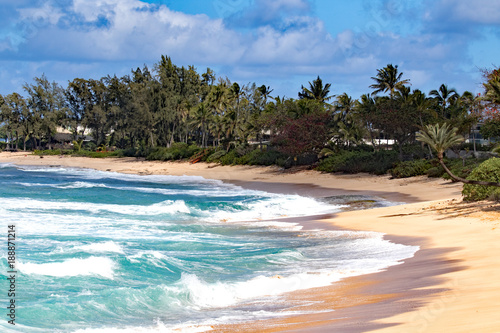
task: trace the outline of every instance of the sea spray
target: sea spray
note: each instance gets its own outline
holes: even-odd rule
[[[288,222],[282,218],[335,213],[342,207],[342,201],[333,204],[295,195],[274,194],[247,189],[202,177],[148,176],[128,175],[84,169],[37,167],[18,167],[2,164],[0,175],[0,211],[4,218],[2,224],[16,223],[18,232],[20,295],[19,303],[23,313],[15,332],[159,332],[176,328],[195,331],[208,328],[214,324],[280,316],[285,305],[276,306],[276,299],[290,291],[327,285],[344,277],[380,271],[413,255],[418,248],[388,242],[379,233],[318,230],[304,230],[300,224]],[[0,265],[4,279],[7,266],[7,256],[2,255]],[[0,322],[0,330],[8,332],[13,329]]]

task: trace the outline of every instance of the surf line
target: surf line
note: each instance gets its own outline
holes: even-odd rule
[[[7,321],[10,324],[15,325],[16,315],[16,277],[17,273],[16,268],[16,226],[13,224],[8,225],[7,243],[8,265],[9,271],[7,271],[7,279],[11,285],[8,288],[7,295],[10,299],[7,308],[7,317],[11,319]]]

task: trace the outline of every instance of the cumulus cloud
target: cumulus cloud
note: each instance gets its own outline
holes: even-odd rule
[[[300,62],[308,59],[316,61],[321,57],[334,51],[332,41],[320,20],[306,16],[282,17],[275,26],[265,25],[257,29],[255,33],[247,33],[232,29],[221,19],[212,19],[205,15],[189,15],[171,10],[165,6],[156,6],[136,0],[74,0],[73,4],[61,10],[47,3],[40,7],[25,8],[20,11],[20,20],[32,23],[39,22],[36,27],[36,36],[23,46],[26,52],[19,52],[28,58],[38,57],[64,59],[82,58],[93,60],[129,60],[136,59],[140,61],[158,59],[161,54],[167,54],[184,62],[199,62],[202,58],[204,63],[227,64],[235,64],[244,61],[252,64],[273,61]],[[283,11],[289,12],[309,9],[309,3],[304,0],[280,0],[272,2],[257,0],[255,4],[255,11],[264,10],[269,20]]]
[[[470,62],[469,46],[471,40],[478,40],[482,27],[496,27],[500,19],[500,1],[479,0],[473,3],[465,0],[426,0],[423,5],[409,5],[406,0],[365,1],[369,6],[365,11],[366,21],[332,36],[325,27],[325,23],[315,16],[311,0],[220,0],[213,3],[232,3],[231,13],[223,19],[215,19],[203,14],[191,15],[176,11],[165,5],[152,4],[137,0],[53,0],[49,1],[25,0],[14,2],[0,0],[7,10],[0,14],[4,23],[0,28],[0,59],[30,63],[46,62],[43,68],[28,67],[23,73],[39,74],[44,67],[53,72],[55,67],[46,64],[96,64],[92,73],[113,74],[123,68],[125,74],[131,67],[158,61],[162,53],[171,56],[175,63],[201,65],[223,68],[221,75],[227,75],[234,80],[243,79],[273,85],[273,77],[285,82],[300,78],[303,84],[319,75],[327,82],[338,83],[356,93],[365,93],[376,70],[390,63],[397,64],[418,83],[446,82],[448,78],[460,80],[458,73],[463,76],[462,82],[470,81],[470,75],[457,70]],[[460,84],[448,83],[460,89]],[[262,82],[265,77],[271,81]]]
[[[500,25],[500,2],[488,0],[477,0],[473,1],[463,0],[442,0],[441,7],[447,11],[449,16],[454,20],[462,22],[476,23],[489,25],[491,24],[496,25]]]
[[[264,26],[274,26],[275,28],[281,25],[284,18],[290,16],[304,15],[309,13],[311,10],[311,5],[308,0],[276,0],[272,1],[262,0],[255,0],[255,3],[251,6],[246,6],[228,16],[225,20],[228,26],[238,28],[244,27],[248,28],[252,28]]]

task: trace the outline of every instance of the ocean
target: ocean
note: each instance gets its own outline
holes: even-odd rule
[[[285,218],[335,213],[341,209],[342,203],[335,204],[290,194],[276,194],[246,189],[219,181],[192,176],[142,176],[75,168],[20,166],[0,163],[0,210],[4,240],[0,249],[2,317],[0,332],[167,332],[174,329],[184,332],[206,331],[212,325],[278,317],[298,313],[286,310],[286,302],[279,302],[287,292],[328,285],[345,277],[377,272],[414,255],[419,248],[388,242],[381,233],[326,230],[307,230]],[[16,239],[11,239],[13,248],[8,248],[8,234],[14,230]],[[14,295],[7,296],[14,280]],[[15,305],[13,323],[12,319],[12,300]]]

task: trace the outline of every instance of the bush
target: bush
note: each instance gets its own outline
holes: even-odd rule
[[[427,160],[423,159],[418,160],[398,162],[395,167],[389,171],[393,178],[404,178],[417,176],[421,175],[425,175],[429,169],[433,167],[431,162]]]
[[[231,151],[225,154],[219,159],[219,163],[222,165],[230,165],[239,164],[238,161],[238,155],[236,151],[235,150],[231,150]]]
[[[428,177],[437,178],[443,177],[443,176],[445,173],[444,169],[439,165],[440,166],[435,166],[428,169],[426,173]]]
[[[325,172],[338,172],[353,173],[366,172],[380,175],[387,173],[388,170],[392,168],[395,162],[397,161],[398,153],[394,151],[384,151],[370,152],[360,152],[342,151],[321,161],[316,169]]]
[[[220,158],[227,154],[225,150],[220,150],[216,151],[207,157],[206,162],[212,163],[213,162],[218,162]]]
[[[135,148],[127,148],[125,149],[120,149],[116,151],[118,157],[137,157],[137,153]]]
[[[492,158],[485,161],[472,171],[467,179],[472,180],[495,182],[500,182],[500,158]],[[468,201],[491,200],[500,200],[500,188],[498,187],[477,185],[468,184],[464,184],[462,194],[464,196],[464,200]]]
[[[422,147],[422,145],[420,144],[404,144],[402,148],[404,158],[408,160],[422,159],[428,156],[429,155],[429,151],[426,147]]]
[[[72,153],[72,156],[86,157],[95,158],[100,158],[115,157],[119,157],[119,152],[115,151],[91,151],[81,150],[80,152],[76,153]]]
[[[460,159],[445,160],[445,163],[450,171],[457,176],[463,178],[467,178],[474,169],[480,165],[483,160],[481,160],[470,158],[472,159],[466,159],[464,165],[464,160]],[[443,171],[442,177],[449,180],[452,178],[441,168]]]
[[[73,153],[73,151],[71,150],[64,150],[58,149],[55,149],[51,150],[34,150],[32,154],[44,156],[57,155],[68,155]]]
[[[97,145],[93,142],[89,141],[90,142],[84,142],[82,146],[82,147],[84,150],[95,151],[97,149]]]
[[[189,145],[185,143],[173,143],[170,148],[160,147],[153,148],[147,153],[146,160],[159,160],[163,161],[172,160],[178,160],[187,158],[191,157],[202,149],[195,145]]]
[[[288,157],[284,154],[276,150],[270,150],[268,149],[264,150],[256,149],[251,152],[244,157],[248,157],[248,161],[244,164],[255,165],[261,165],[268,166],[272,165],[277,164],[282,160],[281,164]]]

